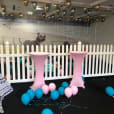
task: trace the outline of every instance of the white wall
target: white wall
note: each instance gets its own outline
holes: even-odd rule
[[[45,43],[59,42],[57,43],[59,43],[63,41],[67,41],[76,42],[80,40],[84,42],[89,42],[90,40],[90,27],[84,27],[80,26],[68,25],[54,23],[46,22],[48,23],[41,21],[34,21],[20,20],[12,21],[0,19],[0,43],[4,42],[2,41],[9,41],[11,43],[15,43],[15,44],[19,43],[18,37],[19,38],[21,38],[22,42],[25,40],[34,40],[36,37],[36,33],[38,32],[47,34],[46,35],[46,39]]]
[[[90,33],[91,41],[91,42],[102,43],[114,43],[114,15],[112,15],[108,18],[107,18],[105,22],[98,22],[92,25],[91,28],[91,33],[90,31],[91,35]]]
[[[38,32],[45,33],[46,35],[46,41],[43,43],[54,43],[54,42],[58,43],[68,40],[66,41],[72,42],[76,42],[80,40],[85,43],[91,43],[89,42],[96,43],[114,43],[114,15],[112,15],[108,18],[107,18],[105,22],[98,22],[92,25],[90,26],[92,27],[87,27],[68,25],[61,24],[46,22],[40,21],[35,22],[37,21],[17,20],[12,21],[0,19],[0,43],[3,43],[3,39],[4,41],[8,41],[11,43],[15,43],[15,44],[19,43],[18,37],[19,39],[20,37],[22,42],[25,40],[34,40],[36,37],[36,33]]]

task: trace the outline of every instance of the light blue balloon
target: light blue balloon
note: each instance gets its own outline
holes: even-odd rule
[[[106,87],[105,90],[106,94],[110,96],[114,96],[114,89],[110,86]]]
[[[30,97],[31,101],[34,97],[35,95],[35,92],[31,89],[30,88],[27,92]]]
[[[59,97],[59,92],[56,90],[55,90],[51,92],[50,96],[52,100],[57,100]]]
[[[69,86],[68,82],[63,82],[61,85],[62,87],[67,88]]]
[[[58,91],[60,95],[62,95],[63,97],[65,89],[64,87],[59,87]]]
[[[43,96],[43,90],[40,88],[38,88],[35,92],[36,98],[39,99]]]
[[[27,93],[24,93],[21,97],[21,101],[24,105],[28,105],[30,101],[31,98],[30,97]]]
[[[51,109],[47,108],[43,109],[44,110],[40,113],[43,114],[53,114],[53,111]]]

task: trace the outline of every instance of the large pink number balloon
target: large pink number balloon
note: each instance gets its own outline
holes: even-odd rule
[[[72,51],[71,54],[73,58],[74,62],[74,67],[73,71],[74,69],[74,74],[72,80],[70,84],[70,86],[73,86],[85,88],[84,83],[82,79],[82,72],[81,74],[82,70],[81,71],[82,67],[82,64],[83,60],[87,53],[85,52],[78,52]]]
[[[45,59],[47,58],[48,54],[49,53],[41,52],[33,52],[35,53],[30,53],[30,55],[32,58],[35,64],[36,69],[36,73],[34,82],[32,86],[31,85],[31,89],[36,90],[38,88],[39,88],[45,84],[44,78],[43,74],[44,76],[44,69]]]

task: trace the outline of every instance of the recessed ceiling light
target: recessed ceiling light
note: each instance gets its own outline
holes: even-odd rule
[[[38,6],[36,6],[36,10],[42,10],[44,9]]]
[[[56,7],[58,5],[54,4],[52,5]]]
[[[18,14],[19,17],[23,17],[24,15],[21,13]]]
[[[32,11],[28,11],[27,14],[29,15],[33,15],[33,12]]]
[[[49,11],[49,4],[46,4],[45,8],[44,6],[45,11]]]
[[[5,12],[1,12],[2,15],[5,15],[7,13]]]
[[[37,2],[32,2],[32,5],[36,7],[37,6]]]

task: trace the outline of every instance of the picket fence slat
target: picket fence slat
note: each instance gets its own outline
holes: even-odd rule
[[[5,77],[4,70],[4,65],[5,61],[3,57],[1,57],[1,74],[4,78]],[[3,45],[0,45],[0,51],[2,55],[3,53]]]
[[[30,55],[28,55],[26,59],[27,59],[26,66],[27,64],[27,79],[30,79],[30,72],[29,67],[30,63],[29,58],[30,60],[29,56]],[[27,44],[27,54],[29,54],[29,47]]]
[[[13,78],[14,81],[16,79],[15,74],[15,57],[12,56],[12,70],[13,74],[12,72]],[[12,54],[14,54],[15,53],[14,46],[13,44],[12,46]]]
[[[25,65],[27,67],[25,63],[25,56],[22,56],[22,74],[23,78],[21,79],[25,79]],[[24,45],[22,45],[21,49],[22,47],[22,54],[24,54]]]
[[[110,57],[109,62],[109,73],[111,73],[112,60],[112,50],[113,48],[111,44],[110,47],[110,52],[109,59]]]
[[[6,77],[9,82],[10,78],[10,59],[7,55],[6,60],[5,63],[6,61]],[[10,54],[9,51],[9,43],[7,43],[5,47],[5,51],[8,56]]]
[[[64,72],[64,55],[62,55],[62,77],[63,77],[65,73]],[[64,51],[64,45],[62,45],[62,53],[66,53]]]
[[[88,68],[87,70],[88,66],[88,55],[87,55],[85,59],[85,75],[87,75],[88,71],[87,73]],[[86,45],[86,50],[84,50],[88,53],[88,45]]]
[[[30,74],[30,78],[34,79],[35,65],[34,65],[34,62],[33,59],[31,59],[32,69],[31,69],[31,65],[30,65],[29,70],[30,70],[30,73],[29,74]],[[32,44],[31,48],[33,53],[34,52],[34,46]],[[31,71],[31,70],[33,70]],[[32,73],[31,73],[32,72]]]
[[[60,56],[58,56],[58,62],[57,66],[58,72],[58,78],[60,75]],[[60,53],[60,45],[58,45],[58,53]]]
[[[47,75],[48,71],[47,69],[48,67],[48,57],[45,62],[45,69],[44,67],[45,71],[45,77],[47,80],[47,77],[48,73]],[[46,44],[45,47],[45,52],[48,52],[48,49]]]
[[[69,71],[70,69],[69,74],[70,75],[72,75],[72,68],[73,64],[72,60],[72,56],[70,56],[70,62],[69,63],[70,67]],[[70,53],[72,50],[72,45],[70,45]]]
[[[65,72],[65,76],[68,76],[68,55],[66,55],[66,61]],[[66,45],[65,49],[66,47],[66,53],[68,53],[68,45]]]
[[[54,67],[53,65],[54,69],[54,78],[56,75],[56,55],[54,55],[54,63],[53,61]],[[56,53],[56,45],[54,45],[54,53]]]
[[[92,63],[92,74],[94,74],[95,70],[95,54],[93,54]],[[95,53],[95,51],[96,45],[93,45],[93,53]]]
[[[52,75],[52,55],[50,54],[49,57],[49,61],[50,59],[49,64],[49,77],[53,76]],[[52,45],[49,45],[49,53],[51,53],[52,53]]]

